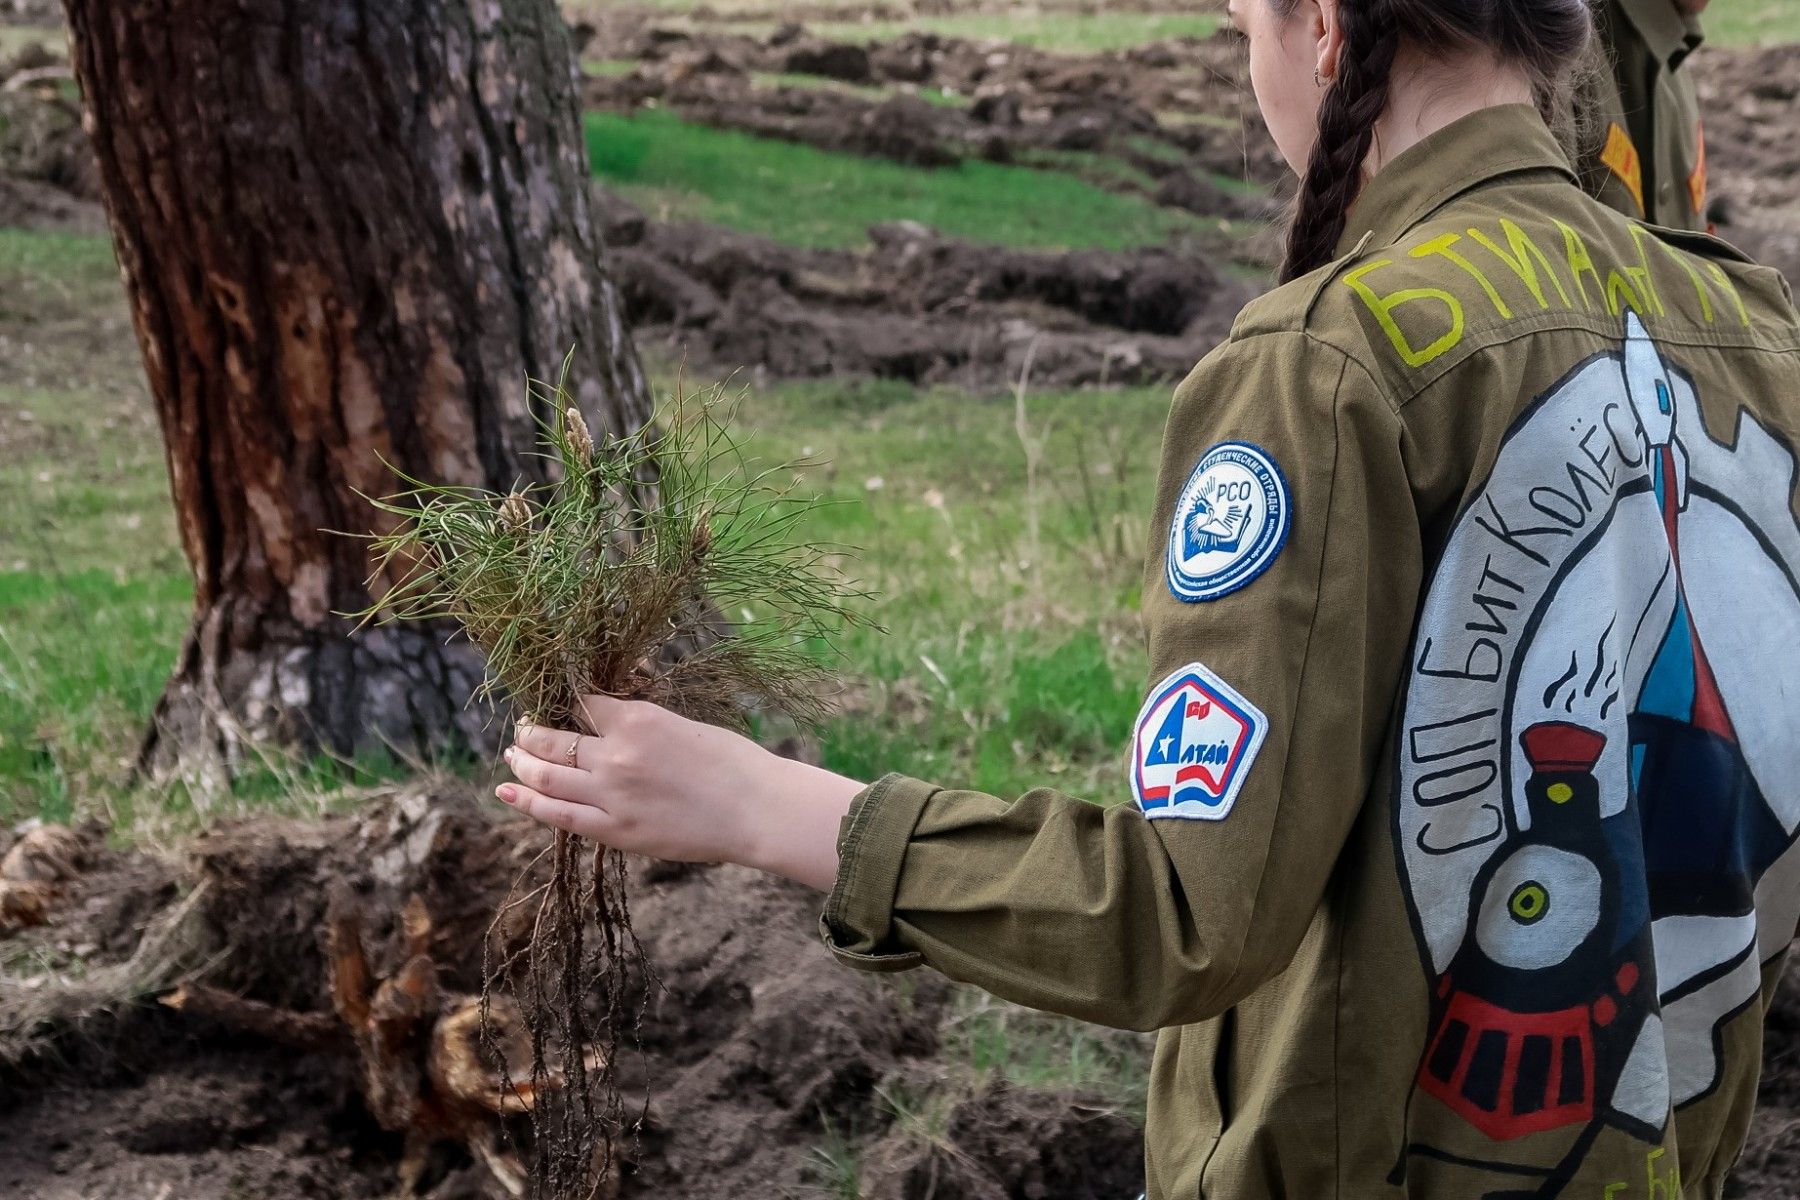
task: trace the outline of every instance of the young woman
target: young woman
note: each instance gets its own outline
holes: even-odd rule
[[[1716,1197],[1743,1140],[1756,1092],[1762,1013],[1800,915],[1800,518],[1800,325],[1781,280],[1712,239],[1640,226],[1585,196],[1533,101],[1557,92],[1591,36],[1586,0],[1232,0],[1258,101],[1278,144],[1303,177],[1282,286],[1253,303],[1176,394],[1164,441],[1144,604],[1153,682],[1132,736],[1123,803],[1104,808],[1042,788],[1011,801],[891,775],[867,787],[641,703],[591,698],[592,735],[522,729],[501,798],[543,822],[648,856],[742,862],[828,891],[822,935],[840,962],[877,972],[928,965],[1021,1003],[1115,1026],[1162,1030],[1151,1078],[1147,1170],[1151,1198]]]

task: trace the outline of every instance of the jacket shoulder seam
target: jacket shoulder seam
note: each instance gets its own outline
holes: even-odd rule
[[[1398,416],[1403,403],[1392,392],[1379,373],[1355,353],[1353,349],[1323,335],[1319,330],[1307,324],[1285,327],[1260,329],[1230,338],[1228,346],[1244,345],[1259,338],[1280,337],[1296,337],[1334,353],[1346,363],[1357,368],[1374,392],[1381,397],[1391,415]],[[1343,389],[1343,374],[1341,371],[1334,397]]]

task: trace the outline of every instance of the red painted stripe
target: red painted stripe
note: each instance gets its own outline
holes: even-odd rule
[[[1692,719],[1693,724],[1731,742],[1737,742],[1736,734],[1700,638],[1692,604],[1686,604],[1695,678],[1695,691]],[[1664,477],[1663,518],[1678,581],[1682,579],[1678,534],[1678,502],[1673,447],[1666,445],[1660,450]],[[1685,585],[1682,583],[1682,595],[1685,603]]]

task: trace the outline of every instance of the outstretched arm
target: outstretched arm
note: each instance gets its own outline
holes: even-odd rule
[[[526,785],[511,801],[540,819],[627,849],[670,858],[742,862],[831,890],[822,919],[824,939],[842,963],[882,972],[926,965],[1008,999],[1108,1025],[1145,1029],[1197,1021],[1222,1012],[1286,967],[1313,924],[1341,850],[1378,773],[1421,578],[1419,528],[1398,419],[1375,383],[1342,353],[1295,331],[1237,339],[1208,358],[1178,393],[1165,442],[1144,605],[1154,688],[1133,736],[1131,802],[1104,808],[1045,788],[1007,799],[891,775],[869,786],[773,756],[736,735],[686,722],[644,703],[592,701],[593,739],[536,731],[511,761]],[[1232,502],[1262,504],[1255,543],[1214,545],[1180,537],[1183,516],[1216,472]]]

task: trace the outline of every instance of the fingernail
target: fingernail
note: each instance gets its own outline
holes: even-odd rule
[[[516,747],[508,747],[503,753],[503,759],[510,764],[514,757],[516,751]]]
[[[496,793],[499,799],[510,805],[516,803],[517,799],[517,793],[515,788],[510,785],[503,785],[498,788]]]

